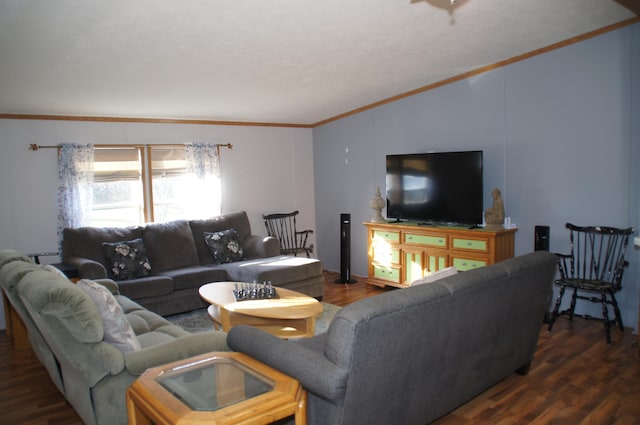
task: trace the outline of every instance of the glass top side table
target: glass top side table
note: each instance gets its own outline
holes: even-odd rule
[[[159,384],[193,410],[204,411],[214,411],[250,398],[272,391],[274,387],[274,382],[266,377],[256,373],[241,363],[230,357],[212,357],[178,366],[161,372],[155,379]]]
[[[306,393],[297,381],[242,353],[228,352],[217,352],[198,356],[147,370],[140,378],[133,383],[127,392],[127,405],[130,425],[165,424],[268,424],[279,419],[294,415],[296,424],[306,424]]]

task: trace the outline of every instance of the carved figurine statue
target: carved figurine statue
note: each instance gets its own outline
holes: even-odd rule
[[[377,187],[374,197],[370,202],[370,206],[374,211],[374,217],[369,221],[376,223],[381,223],[386,222],[380,211],[385,207],[385,200],[381,196],[380,189],[381,188]]]
[[[493,201],[493,205],[485,211],[485,221],[488,226],[494,226],[503,225],[505,216],[504,205],[503,201],[501,198],[501,193],[499,189],[495,188],[492,192]]]

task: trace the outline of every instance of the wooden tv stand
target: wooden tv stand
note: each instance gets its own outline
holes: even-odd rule
[[[462,226],[421,225],[415,222],[376,223],[366,221],[364,225],[368,228],[368,282],[378,286],[407,287],[413,281],[427,274],[454,265],[460,272],[488,265],[514,256],[515,228],[491,230],[483,228],[472,229]]]

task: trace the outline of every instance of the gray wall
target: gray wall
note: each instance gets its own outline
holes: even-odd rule
[[[639,227],[640,176],[637,165],[640,161],[640,23],[455,83],[366,111],[314,129],[313,136],[318,254],[327,269],[340,270],[339,213],[351,213],[351,273],[363,276],[367,274],[367,236],[362,222],[373,216],[369,204],[377,185],[384,191],[386,154],[480,149],[484,151],[484,190],[485,208],[491,205],[491,190],[495,187],[502,189],[506,213],[519,228],[516,237],[516,255],[533,250],[534,225],[551,226],[550,250],[557,252],[569,251],[565,223]],[[639,286],[639,250],[631,247],[627,257],[631,264],[626,271],[623,292],[618,296],[626,326],[636,327],[638,322]]]

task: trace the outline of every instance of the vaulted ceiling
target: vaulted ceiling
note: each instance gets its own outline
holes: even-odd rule
[[[310,125],[522,55],[635,18],[636,14],[616,0],[456,0],[273,0],[0,0],[0,114],[154,118],[297,124]]]

